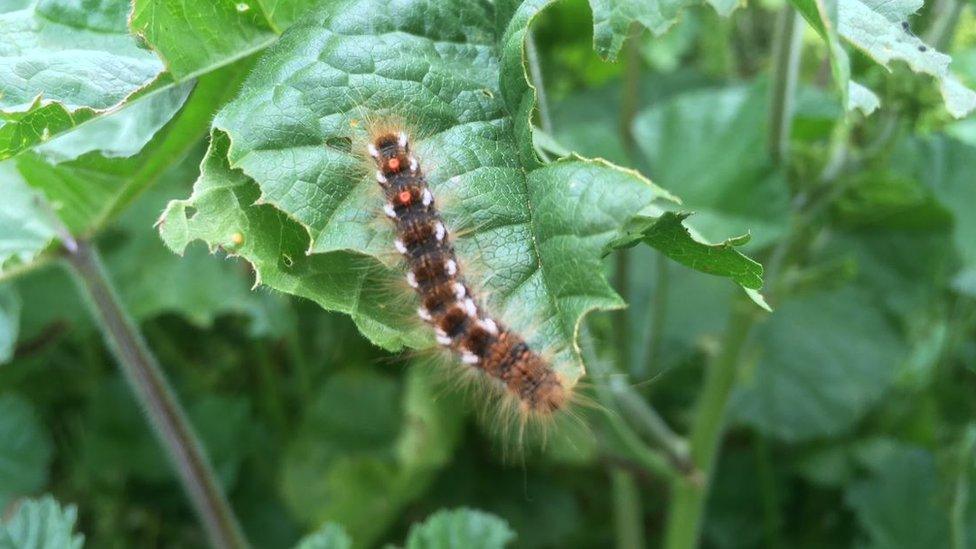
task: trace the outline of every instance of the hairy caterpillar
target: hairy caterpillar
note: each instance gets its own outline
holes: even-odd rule
[[[406,282],[418,293],[421,303],[417,314],[434,329],[437,342],[457,355],[463,363],[479,370],[502,385],[509,394],[516,398],[522,411],[544,416],[564,407],[570,396],[560,377],[543,357],[529,347],[524,338],[493,318],[476,302],[460,268],[449,234],[436,207],[434,198],[417,159],[412,153],[409,138],[404,131],[384,131],[375,136],[366,147],[376,166],[375,177],[385,197],[384,213],[394,223],[396,236],[394,246],[407,264]]]

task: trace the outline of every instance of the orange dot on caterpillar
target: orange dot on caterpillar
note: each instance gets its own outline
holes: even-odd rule
[[[405,190],[400,192],[397,196],[397,198],[401,205],[406,206],[410,205],[411,201],[411,194],[409,190]]]

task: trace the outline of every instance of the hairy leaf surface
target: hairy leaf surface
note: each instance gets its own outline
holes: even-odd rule
[[[126,21],[129,5],[126,0],[109,0],[97,3],[81,3],[64,0],[34,0],[18,10],[0,14],[0,159],[12,156],[69,129],[101,113],[119,106],[132,94],[150,85],[163,70],[163,65],[153,53],[141,47],[128,32]]]

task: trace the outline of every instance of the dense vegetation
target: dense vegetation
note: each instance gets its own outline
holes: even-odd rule
[[[9,0],[0,6],[0,547],[243,547],[599,547],[976,547],[976,188],[976,18],[976,4],[958,0],[763,0],[750,3],[640,0],[207,0]],[[406,319],[414,309],[380,212],[382,204],[357,147],[365,124],[394,117],[417,132],[419,153],[484,300],[546,352],[587,404],[520,439],[512,423],[491,413],[492,392],[464,392],[442,379],[458,371],[430,365],[431,329]]]

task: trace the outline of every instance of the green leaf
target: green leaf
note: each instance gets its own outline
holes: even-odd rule
[[[663,34],[678,21],[678,17],[684,9],[697,3],[690,0],[589,0],[594,20],[594,47],[600,56],[611,61],[615,59],[629,33],[631,25],[636,23],[658,35]],[[738,0],[706,0],[721,16],[728,16],[739,4]]]
[[[53,214],[47,209],[43,196],[37,191],[32,189],[18,172],[13,161],[0,162],[0,196],[5,197],[0,203],[0,276],[17,266],[29,264],[54,240],[56,233]]]
[[[683,222],[690,214],[665,212],[658,217],[648,218],[638,218],[628,228],[628,235],[614,243],[621,246],[641,241],[657,249],[672,259],[688,267],[705,273],[730,278],[744,288],[756,290],[761,289],[763,269],[761,265],[738,252],[735,248],[748,242],[749,235],[728,239],[720,244],[709,244],[690,232]]]
[[[450,227],[470,229],[455,239],[461,261],[488,275],[477,283],[490,297],[488,305],[518,329],[535,327],[528,339],[539,348],[554,349],[556,366],[571,384],[583,372],[574,341],[581,318],[590,310],[613,309],[623,304],[603,277],[600,257],[624,224],[653,201],[669,196],[638,175],[603,162],[572,158],[541,166],[534,154],[528,120],[534,100],[522,63],[525,26],[545,2],[523,3],[511,18],[488,3],[449,2],[436,11],[420,0],[392,6],[379,1],[367,4],[343,2],[290,28],[267,54],[245,84],[243,93],[217,115],[211,148],[191,198],[171,203],[163,217],[162,237],[177,252],[195,238],[240,254],[255,266],[260,282],[279,290],[313,299],[325,308],[349,313],[369,339],[388,349],[429,346],[432,335],[421,326],[407,327],[402,315],[411,315],[411,304],[394,304],[378,289],[401,276],[391,260],[392,233],[376,216],[382,204],[359,149],[350,152],[348,142],[362,143],[362,121],[394,115],[411,123],[423,137],[415,146],[435,195],[452,206],[443,212]],[[227,245],[234,234],[243,235],[243,244],[232,248]]]
[[[14,353],[19,332],[21,304],[19,296],[12,286],[0,284],[0,365],[10,360]]]
[[[237,314],[261,320],[262,299],[272,297],[251,291],[252,275],[244,264],[211,254],[203,245],[190,247],[183,258],[175,257],[156,236],[153,222],[172,197],[183,194],[198,174],[198,164],[202,155],[202,148],[162,175],[160,181],[125,210],[111,230],[100,240],[107,266],[131,315],[139,321],[167,313],[177,313],[198,326],[210,326],[217,317],[223,314]]]
[[[49,495],[36,500],[28,500],[22,503],[9,521],[0,525],[0,549],[80,549],[84,543],[84,535],[73,533],[77,520],[77,509],[72,505],[63,508]]]
[[[634,137],[646,161],[650,176],[658,183],[681,197],[683,206],[696,212],[693,225],[710,242],[722,241],[730,234],[755,233],[754,247],[758,248],[776,240],[786,231],[789,207],[788,185],[782,173],[775,169],[766,147],[767,131],[768,87],[760,83],[749,87],[741,86],[687,92],[657,104],[639,113],[633,124]]]
[[[424,367],[410,369],[402,403],[395,383],[388,378],[364,371],[337,374],[328,379],[313,402],[301,429],[286,451],[283,489],[286,500],[298,517],[312,524],[333,521],[344,525],[359,545],[368,546],[396,519],[403,507],[422,493],[434,478],[434,474],[449,461],[459,436],[464,416],[463,409],[451,399],[433,398],[435,387]]]
[[[462,507],[461,509],[440,511],[429,517],[421,524],[411,527],[406,543],[406,549],[459,549],[463,548],[480,549],[501,549],[515,538],[515,534],[504,520],[487,513]]]
[[[176,482],[175,472],[146,424],[146,420],[133,399],[131,392],[122,379],[116,376],[102,378],[92,394],[85,416],[85,431],[91,435],[82,440],[80,464],[84,475],[98,480],[123,478],[152,483]],[[251,417],[250,404],[243,396],[223,396],[216,393],[185,398],[188,415],[199,436],[224,487],[228,490],[235,485],[242,462],[250,450],[254,423]]]
[[[56,237],[59,224],[76,236],[87,237],[97,232],[172,165],[182,159],[206,133],[206,129],[215,109],[234,88],[234,84],[250,66],[246,63],[239,63],[200,78],[188,100],[189,87],[180,87],[165,91],[129,109],[97,120],[73,133],[54,140],[39,149],[0,163],[0,189],[8,199],[0,204],[0,275],[27,270]],[[128,158],[115,157],[127,155],[140,148],[142,152]],[[156,214],[152,211],[146,221],[147,225]]]
[[[924,450],[899,446],[870,461],[871,477],[853,484],[846,490],[845,499],[846,505],[853,509],[862,530],[870,541],[864,547],[899,549],[907,549],[929,547],[945,547],[949,545],[947,510],[941,504],[938,478],[933,456]]]
[[[971,206],[976,203],[976,186],[972,177],[976,170],[976,148],[955,139],[940,135],[935,136],[910,142],[904,152],[909,155],[911,175],[931,189],[937,200],[953,215],[953,240],[966,268],[976,268],[976,214]]]
[[[758,362],[743,375],[731,404],[731,413],[738,421],[748,424],[766,435],[787,441],[796,441],[825,436],[837,436],[849,430],[884,394],[906,352],[905,346],[883,314],[863,293],[849,287],[837,291],[810,294],[784,302],[757,331]]]
[[[149,86],[163,70],[163,65],[152,52],[142,49],[128,33],[126,18],[129,8],[128,0],[108,0],[83,5],[69,0],[35,0],[19,10],[0,14],[0,43],[5,47],[0,58],[0,159],[8,158],[98,115],[121,106],[134,93]]]
[[[13,393],[0,394],[0,508],[5,507],[10,500],[16,497],[30,494],[43,488],[47,481],[52,454],[52,443],[44,426],[33,407],[27,400]]]
[[[33,149],[53,164],[77,159],[84,154],[97,151],[106,158],[130,157],[140,152],[159,130],[174,117],[184,104],[194,86],[190,83],[168,88],[151,95],[114,115],[100,117],[85,124],[72,131],[37,146]]]
[[[167,69],[177,81],[184,81],[240,59],[268,46],[276,40],[279,34],[303,12],[318,2],[314,0],[219,0],[208,2],[187,2],[180,0],[134,0],[130,22],[131,30],[145,39],[165,62]]]
[[[327,523],[315,533],[305,537],[297,544],[295,549],[351,549],[352,545],[352,541],[340,525],[332,523]]]
[[[836,5],[826,0],[791,0],[804,17],[828,43],[835,81],[841,90],[849,109],[857,108],[868,114],[876,108],[877,98],[870,90],[850,81],[849,58],[838,43],[837,35],[843,38],[885,67],[893,60],[903,61],[916,73],[929,74],[937,79],[947,109],[953,117],[961,118],[976,109],[976,93],[962,84],[949,70],[951,58],[926,44],[911,31],[908,20],[923,4],[918,0],[899,0],[892,2],[876,0],[836,0]]]

